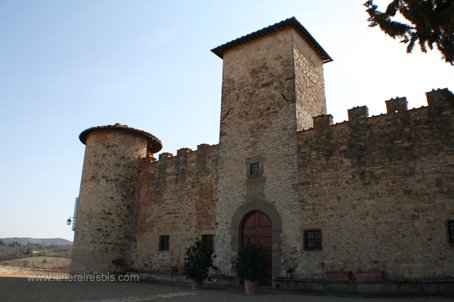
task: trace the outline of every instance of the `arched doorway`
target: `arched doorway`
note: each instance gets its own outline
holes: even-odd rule
[[[240,232],[240,246],[250,245],[254,244],[262,248],[268,261],[268,265],[266,269],[267,277],[259,283],[260,285],[267,286],[271,286],[272,284],[272,223],[269,217],[264,213],[260,211],[252,211],[245,215],[242,221]]]

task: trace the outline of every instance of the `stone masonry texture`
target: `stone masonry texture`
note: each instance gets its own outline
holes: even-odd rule
[[[319,227],[323,232],[323,250],[319,252],[304,252],[300,255],[299,268],[302,273],[314,273],[326,271],[383,271],[388,279],[432,279],[452,277],[454,270],[454,249],[447,239],[446,222],[454,217],[454,148],[453,97],[448,90],[428,92],[428,102],[442,103],[443,110],[436,110],[433,106],[412,110],[386,114],[369,118],[364,117],[324,128],[298,132],[299,188],[302,211],[301,230]],[[443,94],[449,96],[449,100],[443,98]]]
[[[215,227],[216,179],[216,169],[218,154],[218,146],[199,145],[196,151],[185,148],[179,150],[177,156],[166,153],[161,154],[158,162],[148,158],[140,160],[140,167],[138,193],[138,207],[136,225],[136,243],[131,251],[132,259],[131,266],[138,270],[150,269],[167,271],[170,267],[174,267],[181,271],[183,266],[183,258],[186,247],[193,243],[204,234],[213,235]],[[170,251],[159,251],[159,235],[169,235]]]
[[[145,157],[147,152],[147,139],[130,133],[113,129],[92,132],[87,139],[82,180],[77,213],[77,221],[73,251],[72,272],[91,272],[95,273],[112,271],[113,267],[111,261],[117,258],[127,258],[129,254],[129,246],[133,238],[136,195],[139,167],[139,158]]]
[[[378,276],[387,280],[437,280],[454,278],[454,246],[449,240],[448,222],[454,219],[454,96],[447,88],[427,92],[428,107],[407,110],[407,100],[403,97],[386,101],[387,114],[370,117],[366,106],[349,109],[349,121],[333,125],[331,115],[327,115],[324,88],[323,65],[331,59],[297,22],[287,20],[218,47],[213,51],[223,59],[223,73],[219,145],[200,144],[196,150],[181,148],[176,155],[162,152],[156,160],[153,155],[160,149],[160,142],[150,134],[137,130],[130,132],[107,127],[86,133],[86,149],[76,222],[72,272],[108,272],[113,270],[112,259],[124,257],[128,271],[182,273],[185,249],[204,235],[213,235],[218,273],[233,277],[232,261],[238,251],[243,218],[253,210],[263,211],[272,222],[272,271],[273,285],[291,269],[298,279],[323,280],[330,276]],[[321,248],[316,250],[305,249],[305,231],[321,231]],[[159,245],[160,236],[169,236],[169,248],[162,250]],[[250,165],[258,163],[258,173],[250,175]]]

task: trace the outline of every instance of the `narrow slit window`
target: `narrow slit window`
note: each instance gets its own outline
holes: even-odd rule
[[[159,238],[159,251],[168,251],[169,249],[169,236],[167,235],[161,235]]]
[[[454,244],[454,220],[449,220],[448,223],[448,232],[449,242],[450,244]]]

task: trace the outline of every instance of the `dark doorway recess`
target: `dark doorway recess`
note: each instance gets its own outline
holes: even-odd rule
[[[272,286],[272,225],[271,221],[267,215],[260,211],[252,211],[245,215],[245,217],[243,218],[240,230],[240,246],[250,245],[254,244],[262,248],[268,261],[268,264],[266,270],[267,277],[261,281],[260,281],[259,285],[266,286]]]

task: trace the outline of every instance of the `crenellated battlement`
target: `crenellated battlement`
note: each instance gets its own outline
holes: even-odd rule
[[[313,117],[313,128],[299,132],[305,132],[313,130],[320,131],[328,128],[347,123],[354,127],[364,123],[372,118],[380,117],[387,118],[401,118],[398,114],[416,112],[421,113],[421,111],[433,114],[442,114],[446,111],[454,111],[454,94],[446,88],[429,91],[426,95],[428,106],[408,110],[408,102],[406,97],[398,97],[385,100],[387,113],[369,117],[368,108],[367,106],[360,106],[352,108],[348,110],[348,121],[335,124],[332,123],[333,118],[330,114]]]
[[[454,105],[454,94],[446,88],[445,89],[441,89],[433,90],[429,92],[426,93],[426,95],[429,107],[433,112],[441,112],[445,110],[452,110]]]
[[[366,106],[357,106],[359,107],[355,107],[348,110],[348,117],[350,122],[353,123],[357,123],[363,121],[369,117],[368,107]]]
[[[164,160],[169,160],[177,159],[186,158],[189,156],[193,157],[193,156],[197,157],[199,153],[200,154],[208,152],[212,149],[214,149],[218,148],[218,145],[202,144],[198,145],[196,150],[191,150],[193,149],[184,147],[177,150],[177,155],[173,155],[172,153],[168,152],[164,152],[159,155],[159,161]]]
[[[400,97],[402,98],[396,97],[396,98],[385,101],[388,115],[389,114],[396,113],[400,113],[406,111],[407,111],[408,102],[407,101],[406,97]]]
[[[212,169],[217,166],[212,162],[217,160],[218,149],[218,145],[200,144],[195,151],[189,148],[179,148],[176,155],[166,152],[160,154],[158,160],[148,159],[144,159],[144,165],[148,165],[150,169],[156,168],[158,172],[157,175],[159,181],[165,181],[172,177],[184,174],[189,172],[195,174],[209,171],[215,173]],[[180,178],[179,176],[178,181],[186,178]],[[206,167],[210,165],[210,169]]]
[[[175,155],[169,152],[164,152],[159,155],[158,163],[163,161],[179,163],[188,162],[188,158],[190,163],[197,161],[197,157],[198,158],[206,156],[206,154],[218,149],[218,145],[200,144],[195,151],[190,148],[183,147],[177,150],[177,154]]]
[[[322,115],[314,117],[313,118],[313,128],[317,130],[321,130],[326,129],[330,126],[333,125],[333,116],[330,114],[326,114],[328,115]]]
[[[403,97],[394,98],[386,101],[387,113],[370,117],[366,106],[356,107],[348,110],[349,120],[344,122],[332,125],[332,115],[325,115],[314,117],[314,128],[298,132],[300,159],[304,161],[304,165],[312,165],[319,159],[326,163],[335,162],[341,158],[360,168],[385,162],[406,159],[408,160],[436,152],[442,152],[446,149],[452,148],[452,134],[454,126],[454,94],[447,89],[438,89],[426,93],[428,106],[407,110],[407,99]]]

